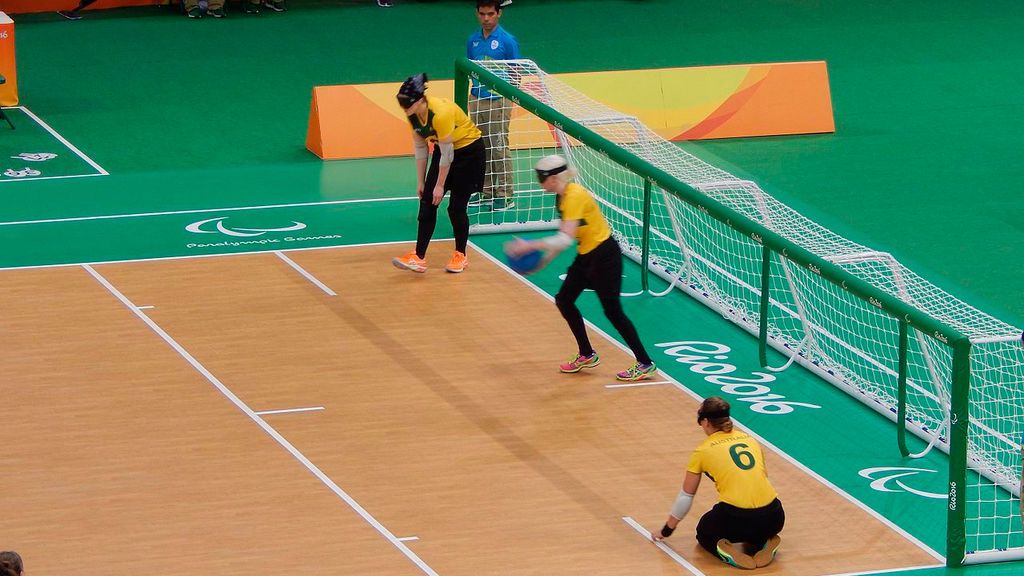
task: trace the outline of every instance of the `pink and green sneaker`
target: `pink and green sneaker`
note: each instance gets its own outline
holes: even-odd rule
[[[560,371],[563,373],[575,373],[585,369],[594,368],[600,364],[600,360],[596,352],[592,352],[589,356],[577,355],[567,362],[560,364]]]

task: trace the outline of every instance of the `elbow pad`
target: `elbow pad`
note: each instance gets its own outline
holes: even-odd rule
[[[671,516],[679,520],[683,519],[690,509],[693,501],[693,495],[687,493],[681,490],[674,503],[670,512]]]
[[[564,232],[559,231],[558,233],[544,238],[541,241],[550,249],[562,251],[571,246],[574,239]]]
[[[423,160],[427,159],[428,155],[428,147],[425,141],[418,139],[414,141],[414,152],[416,160]]]
[[[454,146],[452,142],[438,142],[439,149],[441,154],[440,163],[441,166],[448,166],[452,163],[454,155]]]

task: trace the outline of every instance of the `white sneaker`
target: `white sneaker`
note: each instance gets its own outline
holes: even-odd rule
[[[487,197],[483,197],[480,193],[476,193],[470,196],[470,200],[466,206],[473,207],[477,207],[486,205],[490,205],[493,201],[493,198]]]
[[[492,207],[492,211],[499,212],[508,210],[515,207],[515,203],[513,199],[498,198],[493,200]]]

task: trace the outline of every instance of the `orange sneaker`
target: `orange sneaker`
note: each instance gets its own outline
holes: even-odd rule
[[[447,272],[454,273],[462,273],[467,266],[468,268],[468,257],[463,253],[455,250],[445,268]]]
[[[421,273],[426,272],[427,268],[427,261],[418,257],[414,250],[405,255],[400,257],[396,257],[392,259],[393,265],[398,268]]]

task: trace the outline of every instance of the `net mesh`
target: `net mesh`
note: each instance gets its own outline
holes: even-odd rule
[[[1020,340],[1021,330],[976,309],[925,280],[888,254],[857,244],[813,222],[761,190],[757,184],[737,177],[704,161],[660,137],[636,120],[589,98],[564,81],[542,71],[529,59],[475,63],[578,123],[711,198],[968,336],[972,340],[966,536],[969,553],[1023,547],[1020,516],[1021,433],[1024,429],[1024,350]],[[892,316],[822,277],[772,253],[769,336],[775,347],[894,419],[897,407],[899,324]],[[509,161],[489,162],[490,176],[511,184],[506,202],[486,200],[471,211],[474,232],[552,227],[557,219],[552,196],[541,191],[531,167],[540,157],[557,152],[565,155],[578,172],[578,181],[596,197],[625,252],[639,261],[644,224],[644,180],[605,155],[516,105],[516,90],[486,104],[501,114],[475,115],[488,143],[488,158],[509,156]],[[666,279],[678,279],[680,286],[720,312],[724,317],[756,333],[759,323],[762,245],[669,192],[654,187],[652,198],[649,241],[651,269]],[[952,350],[941,340],[910,328],[908,353],[907,402],[908,429],[947,452]],[[505,139],[486,135],[501,132]],[[497,94],[501,86],[487,86]],[[490,190],[484,196],[501,196]]]

